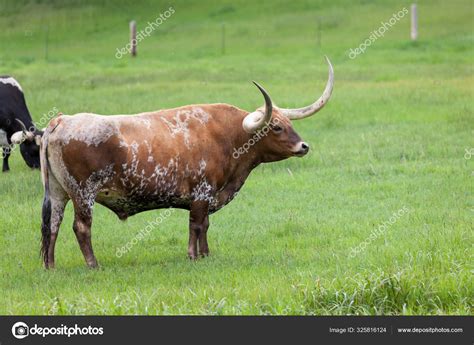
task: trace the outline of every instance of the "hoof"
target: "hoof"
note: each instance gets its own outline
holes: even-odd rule
[[[87,262],[87,264],[88,268],[92,269],[96,269],[100,267],[99,266],[97,262],[98,261],[93,260],[95,261]]]
[[[51,264],[45,264],[45,269],[48,270],[54,270],[55,268],[55,264],[53,263],[49,263]]]

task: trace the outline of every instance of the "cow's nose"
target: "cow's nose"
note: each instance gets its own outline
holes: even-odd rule
[[[301,142],[298,150],[295,154],[297,156],[301,157],[307,154],[309,150],[309,145],[307,143],[303,142]]]

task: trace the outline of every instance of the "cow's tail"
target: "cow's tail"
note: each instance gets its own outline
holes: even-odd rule
[[[49,172],[48,149],[48,141],[50,132],[48,127],[44,133],[41,141],[40,154],[41,172],[44,189],[44,196],[42,210],[42,220],[41,231],[42,237],[40,254],[44,262],[45,267],[48,268],[48,252],[50,243],[51,231],[51,213],[52,215],[51,202],[49,180]]]

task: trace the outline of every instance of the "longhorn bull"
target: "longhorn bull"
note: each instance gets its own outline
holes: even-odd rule
[[[132,115],[103,116],[89,113],[83,113],[72,116],[61,115],[51,121],[42,138],[40,157],[45,192],[42,219],[42,256],[46,268],[54,267],[54,248],[67,201],[72,200],[75,214],[73,228],[86,262],[91,267],[97,266],[91,243],[92,208],[96,202],[110,209],[122,220],[143,211],[171,207],[189,210],[189,235],[188,256],[192,259],[209,254],[207,235],[209,223],[208,216],[230,202],[242,186],[252,170],[260,164],[277,161],[295,156],[302,157],[308,152],[309,147],[294,130],[290,120],[303,119],[319,111],[329,100],[333,87],[333,67],[326,57],[329,68],[329,78],[322,96],[311,105],[298,109],[286,109],[275,106],[267,92],[259,84],[255,83],[265,99],[265,105],[251,113],[227,104],[203,104]],[[236,148],[242,147],[253,140],[253,146],[237,158],[232,154]]]

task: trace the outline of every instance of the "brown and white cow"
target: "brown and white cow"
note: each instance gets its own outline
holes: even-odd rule
[[[137,213],[149,210],[172,207],[190,210],[188,256],[193,259],[209,253],[206,233],[209,225],[208,216],[230,202],[242,186],[251,171],[261,163],[273,162],[295,156],[300,157],[305,155],[309,149],[292,127],[290,120],[308,117],[320,110],[329,100],[333,86],[333,68],[326,57],[329,68],[329,78],[323,95],[311,105],[300,109],[285,109],[274,106],[267,92],[255,82],[265,99],[265,106],[250,113],[228,104],[212,104],[194,105],[133,115],[104,116],[86,113],[69,116],[62,115],[52,120],[44,133],[41,145],[41,158],[42,176],[45,189],[42,219],[42,255],[46,268],[54,267],[54,248],[66,204],[72,199],[75,215],[73,228],[88,267],[98,266],[91,243],[92,208],[96,202],[110,209],[122,220]]]

